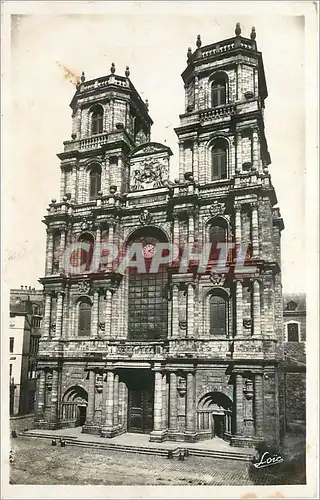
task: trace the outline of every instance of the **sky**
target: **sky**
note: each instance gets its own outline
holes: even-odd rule
[[[15,15],[12,19],[11,42],[11,106],[10,125],[11,147],[10,164],[6,165],[3,189],[7,200],[5,218],[6,240],[4,262],[4,276],[9,288],[24,285],[40,287],[37,281],[44,273],[45,251],[45,225],[41,222],[51,199],[59,199],[60,169],[56,154],[63,151],[63,141],[71,139],[71,111],[69,104],[73,96],[78,75],[84,70],[87,80],[109,74],[111,63],[115,62],[116,74],[124,75],[125,67],[129,64],[131,80],[143,99],[149,99],[149,111],[153,121],[151,140],[163,143],[171,147],[174,155],[171,159],[171,177],[176,178],[178,170],[178,155],[177,138],[173,128],[179,125],[179,113],[184,113],[184,90],[181,75],[186,66],[186,54],[189,46],[195,51],[197,34],[201,35],[203,46],[233,36],[236,22],[240,22],[243,36],[249,37],[252,25],[256,28],[258,50],[262,51],[269,96],[266,101],[265,130],[272,162],[270,170],[285,228],[282,234],[282,255],[283,291],[292,293],[305,290],[305,138],[305,71],[304,17],[272,14],[273,8],[249,16],[246,11],[227,15],[213,2],[193,2],[189,4],[174,2],[154,6],[133,2],[127,10],[124,4],[115,8],[111,1],[110,6],[106,5],[103,13],[91,9],[92,14],[41,14],[41,8],[36,15]]]

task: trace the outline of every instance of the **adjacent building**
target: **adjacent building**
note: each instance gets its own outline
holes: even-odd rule
[[[280,443],[284,430],[284,361],[280,239],[283,224],[268,166],[271,162],[264,127],[264,109],[268,94],[262,56],[257,47],[255,28],[247,39],[242,34],[238,23],[233,37],[203,46],[199,35],[194,50],[188,49],[186,67],[182,74],[185,102],[176,131],[179,147],[179,178],[172,182],[169,177],[172,150],[166,145],[151,141],[151,119],[148,108],[131,81],[128,66],[124,76],[117,74],[115,64],[111,65],[110,74],[87,81],[83,73],[71,103],[72,115],[71,139],[64,142],[64,151],[59,154],[61,174],[60,198],[51,202],[44,220],[47,230],[46,267],[41,282],[44,286],[45,304],[43,331],[39,351],[36,423],[40,428],[82,427],[84,432],[98,434],[107,438],[126,432],[148,433],[151,441],[175,440],[196,441],[219,436],[235,446],[251,446],[261,438]],[[197,249],[210,242],[213,249],[209,262],[214,265],[218,261],[217,244],[225,241],[247,249],[247,256],[256,272],[239,272],[232,257],[226,272],[209,266],[200,272],[196,264],[181,267],[173,264],[153,273],[150,264],[159,244],[169,242],[183,248],[187,242]],[[107,241],[124,251],[134,243],[140,248],[147,267],[141,272],[125,272],[111,266],[107,258],[92,266],[96,247]],[[79,265],[71,269],[65,253],[80,243],[84,244]]]
[[[9,364],[10,386],[10,415],[12,416],[28,414],[34,411],[36,388],[37,362],[36,358],[39,344],[41,328],[41,323],[43,311],[43,291],[22,285],[20,289],[12,289],[10,292],[10,310],[9,333]]]
[[[305,347],[306,337],[306,297],[304,293],[296,293],[292,294],[283,294],[284,335],[285,374],[286,420],[286,428],[289,430],[305,429],[306,415],[306,351]]]

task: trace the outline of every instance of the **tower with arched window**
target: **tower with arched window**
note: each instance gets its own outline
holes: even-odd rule
[[[182,74],[185,91],[185,108],[176,131],[179,145],[179,179],[170,180],[171,149],[167,145],[151,141],[148,103],[143,101],[131,82],[129,67],[121,77],[112,63],[109,75],[86,81],[84,73],[71,102],[72,116],[72,134],[59,155],[61,171],[60,199],[51,201],[45,219],[47,238],[45,275],[41,279],[45,294],[45,310],[40,348],[36,422],[39,427],[50,428],[79,426],[86,432],[108,437],[127,432],[150,434],[150,441],[197,441],[207,439],[224,439],[234,446],[253,446],[259,439],[280,442],[284,423],[283,337],[281,287],[280,236],[283,225],[268,167],[271,161],[265,135],[263,115],[267,91],[262,55],[257,47],[254,27],[248,38],[241,35],[241,28],[237,24],[234,37],[204,46],[198,36],[195,50],[188,49],[187,66]],[[154,258],[162,244],[167,249],[169,244],[179,247],[176,260],[166,265],[154,266]],[[292,343],[296,337],[295,326],[288,326],[288,339]],[[199,254],[204,255],[205,248],[209,248],[205,265],[199,266]],[[189,244],[192,256],[184,252]],[[125,267],[126,257],[131,264]]]

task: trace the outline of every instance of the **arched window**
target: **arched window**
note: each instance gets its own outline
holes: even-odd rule
[[[88,233],[81,234],[78,240],[78,241],[89,244],[88,249],[82,249],[81,247],[80,254],[81,255],[77,255],[77,262],[72,265],[80,266],[78,267],[85,265],[84,271],[82,272],[88,272],[91,268],[91,264],[93,256],[94,246],[94,238],[92,234]]]
[[[227,223],[222,219],[215,219],[212,223],[209,228],[209,241],[211,244],[210,261],[215,261],[219,259],[221,249],[217,245],[220,243],[227,243]]]
[[[95,164],[91,167],[90,172],[90,199],[94,199],[98,197],[98,194],[101,190],[101,169],[100,165],[96,164]]]
[[[103,132],[103,108],[100,106],[96,106],[93,110],[91,117],[91,131],[92,135],[94,135],[99,134]]]
[[[287,341],[290,342],[299,342],[299,323],[297,322],[292,322],[287,324]]]
[[[227,177],[227,145],[226,141],[220,140],[213,145],[211,153],[212,155],[212,173],[211,177],[213,182],[214,181],[228,178]]]
[[[84,299],[79,303],[78,308],[79,306],[79,310],[78,335],[81,336],[90,336],[91,322],[91,304],[89,300],[90,299]]]
[[[226,104],[226,78],[222,75],[215,77],[212,83],[211,88],[211,106],[214,107],[220,105]]]
[[[210,335],[216,335],[223,336],[227,335],[227,312],[228,314],[227,305],[227,300],[223,296],[214,294],[210,296]]]

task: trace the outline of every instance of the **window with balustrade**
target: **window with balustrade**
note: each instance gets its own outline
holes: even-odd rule
[[[96,135],[102,133],[103,131],[103,110],[102,106],[98,105],[92,109],[91,114],[91,131],[92,135]]]

